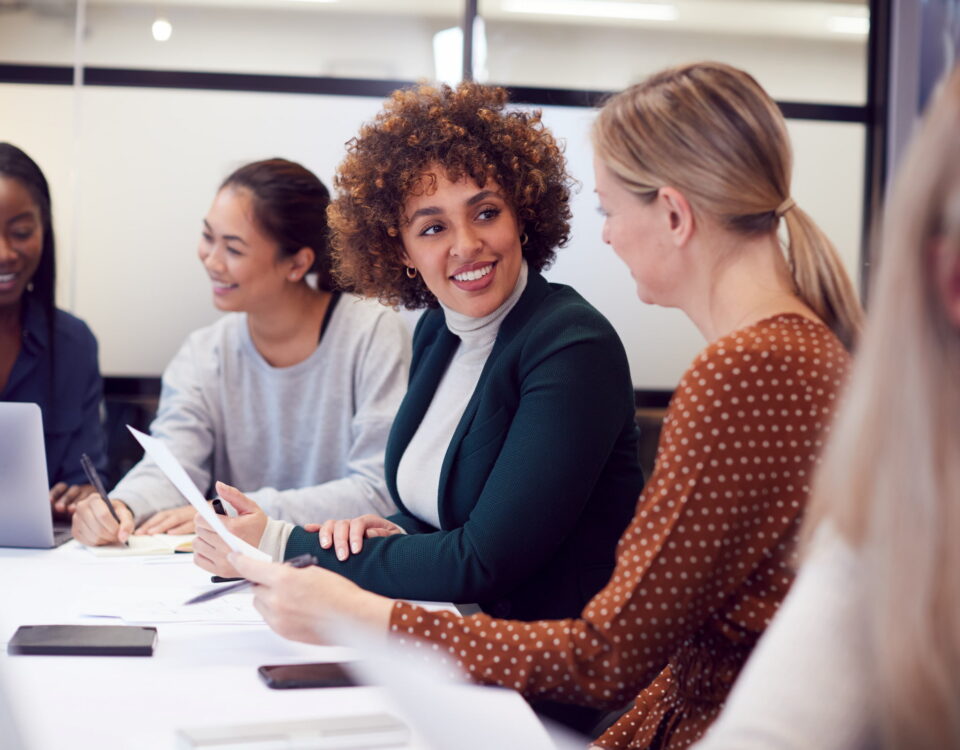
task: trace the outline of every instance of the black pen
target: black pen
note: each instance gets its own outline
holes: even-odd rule
[[[106,505],[111,515],[118,524],[121,524],[121,520],[112,504],[107,497],[107,493],[98,472],[92,461],[86,453],[81,454],[81,465],[89,481]],[[129,541],[124,543],[129,545]]]
[[[208,591],[200,594],[184,602],[185,605],[189,605],[208,601],[224,595],[245,589],[256,584],[251,581],[245,579],[236,583]],[[317,558],[310,554],[303,554],[285,561],[286,564],[296,568],[302,568],[318,564]]]
[[[215,496],[210,502],[216,514],[226,516],[227,514],[223,506],[222,500],[219,496]],[[236,577],[224,577],[217,575],[211,575],[211,583],[226,583],[243,580],[242,578]]]

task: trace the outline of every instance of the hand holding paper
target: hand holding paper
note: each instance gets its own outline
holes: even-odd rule
[[[270,556],[254,547],[230,532],[204,498],[186,472],[164,443],[127,425],[129,430],[165,475],[207,523],[231,549],[259,560],[270,560]]]
[[[216,489],[220,498],[237,512],[237,517],[227,519],[223,522],[233,534],[249,544],[259,546],[267,526],[269,519],[254,501],[244,495],[238,490],[221,482],[216,482]],[[231,548],[203,518],[197,518],[195,526],[197,534],[193,547],[194,551],[194,563],[201,568],[215,575],[230,578],[240,575],[227,558],[232,552]]]

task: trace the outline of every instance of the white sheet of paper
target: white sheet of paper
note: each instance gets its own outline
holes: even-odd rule
[[[175,486],[178,490],[231,549],[259,560],[270,561],[270,556],[254,547],[230,532],[204,498],[186,472],[164,443],[127,425],[127,427],[149,456],[153,459],[164,474]]]
[[[191,622],[226,624],[258,624],[263,622],[262,616],[253,607],[253,597],[249,590],[226,595],[217,599],[195,605],[186,606],[182,603],[185,598],[206,589],[199,588],[187,590],[181,587],[150,587],[134,600],[123,594],[105,593],[98,589],[85,590],[81,598],[83,602],[81,615],[100,617],[119,617],[129,623],[145,624]]]
[[[504,747],[521,747],[527,750],[583,750],[588,743],[587,738],[578,736],[558,725],[540,720],[520,694],[509,689],[468,684],[458,667],[429,645],[418,643],[404,646],[395,639],[384,640],[382,636],[355,622],[339,620],[329,624],[328,632],[338,644],[355,648],[360,658],[348,663],[348,669],[367,684],[382,686],[418,735],[431,750],[441,750],[450,746],[450,737],[456,737],[457,750],[486,750]]]

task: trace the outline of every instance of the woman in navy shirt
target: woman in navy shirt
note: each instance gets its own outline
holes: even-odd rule
[[[106,468],[106,460],[99,411],[102,395],[102,382],[98,366],[96,339],[83,321],[55,307],[55,244],[48,184],[38,165],[18,147],[0,142],[0,401],[37,402],[42,412],[51,503],[56,513],[70,513],[75,502],[93,489],[86,482],[79,458],[85,451],[101,471]]]

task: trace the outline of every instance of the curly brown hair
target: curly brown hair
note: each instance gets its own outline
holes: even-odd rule
[[[507,111],[508,92],[504,89],[463,82],[458,87],[421,85],[395,91],[375,119],[362,127],[358,136],[347,142],[347,155],[333,180],[337,195],[328,207],[328,221],[331,228],[335,275],[341,284],[389,304],[414,309],[437,306],[437,300],[419,277],[408,279],[402,259],[403,245],[400,236],[404,205],[409,195],[424,189],[422,177],[431,164],[440,164],[452,182],[468,176],[482,187],[488,179],[497,182],[527,236],[522,251],[530,267],[539,270],[552,263],[556,248],[568,243],[572,178],[568,175],[561,147],[542,123],[540,112]]]

